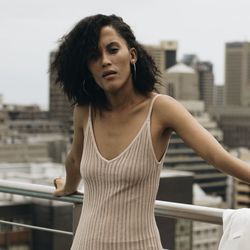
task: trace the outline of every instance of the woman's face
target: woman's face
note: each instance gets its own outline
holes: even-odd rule
[[[132,77],[130,65],[136,63],[136,52],[134,48],[129,49],[126,42],[116,31],[112,26],[104,26],[100,32],[100,39],[98,45],[98,52],[96,56],[89,61],[88,66],[93,78],[96,82],[105,92],[110,93],[115,93],[120,90],[132,83]]]

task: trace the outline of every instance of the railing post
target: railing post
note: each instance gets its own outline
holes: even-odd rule
[[[73,206],[73,223],[72,228],[73,234],[74,236],[77,228],[81,213],[82,208],[82,204],[80,203],[74,203]]]

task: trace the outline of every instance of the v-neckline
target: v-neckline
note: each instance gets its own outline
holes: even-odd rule
[[[138,131],[134,137],[128,145],[116,156],[110,159],[108,159],[105,157],[103,155],[100,151],[97,145],[96,138],[94,132],[92,119],[90,119],[90,127],[92,138],[93,143],[96,151],[99,157],[104,161],[108,163],[110,163],[118,159],[128,151],[132,146],[140,135],[142,133],[143,129],[147,123],[148,119],[148,115],[147,114],[146,118]]]
[[[122,156],[130,149],[142,132],[147,123],[151,124],[150,123],[150,119],[153,107],[154,101],[159,95],[160,94],[155,94],[151,99],[149,103],[147,112],[146,117],[140,128],[133,138],[128,144],[119,154],[114,157],[110,159],[108,159],[105,157],[103,155],[100,151],[97,145],[96,137],[95,136],[92,118],[91,106],[89,106],[89,117],[88,121],[90,128],[91,135],[93,144],[97,154],[100,158],[101,159],[107,163],[110,163],[118,159]],[[149,128],[149,133],[150,131],[150,126]],[[148,135],[151,136],[151,134]]]

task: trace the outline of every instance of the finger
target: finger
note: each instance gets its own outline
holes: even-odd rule
[[[60,177],[54,179],[53,183],[56,189],[62,188],[64,184],[64,180]]]

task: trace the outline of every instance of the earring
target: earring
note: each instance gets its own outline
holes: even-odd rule
[[[137,64],[133,63],[133,71],[134,81],[136,78],[136,65]]]

